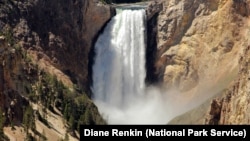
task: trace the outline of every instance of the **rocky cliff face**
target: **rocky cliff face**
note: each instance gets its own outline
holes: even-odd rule
[[[70,80],[75,84],[77,84],[87,90],[87,86],[88,78],[88,54],[94,40],[98,33],[111,16],[111,9],[107,6],[103,5],[96,0],[93,1],[85,0],[63,1],[59,3],[56,1],[44,1],[40,0],[32,1],[27,0],[25,1],[4,1],[1,10],[1,23],[0,25],[1,29],[11,29],[14,37],[22,47],[29,51],[29,53],[39,62],[43,62],[54,67],[51,69],[57,69],[62,71],[60,74],[69,76]],[[49,71],[52,73],[59,74],[55,71]],[[72,82],[68,82],[69,86]]]
[[[0,79],[1,77],[0,84],[0,107],[3,113],[6,117],[6,122],[10,123],[11,122],[19,123],[22,119],[23,115],[22,109],[23,110],[21,105],[25,106],[26,104],[27,106],[27,101],[23,98],[22,97],[16,89],[12,88],[15,87],[16,83],[15,83],[17,79],[20,79],[20,72],[24,73],[25,75],[25,71],[23,71],[22,62],[20,61],[21,57],[21,55],[20,51],[16,50],[16,48],[11,48],[7,43],[4,38],[6,37],[0,36],[0,54],[1,52],[0,60],[1,64],[0,65]]]
[[[236,67],[237,63],[231,60],[227,62],[224,62],[228,60],[225,56],[235,56],[237,59],[237,54],[241,49],[234,49],[241,43],[234,39],[240,34],[238,30],[234,30],[237,28],[240,21],[228,13],[232,13],[232,1],[221,1],[217,0],[211,1],[177,1],[173,0],[165,2],[165,10],[160,14],[158,24],[159,33],[158,34],[158,51],[156,67],[161,80],[165,83],[167,87],[175,87],[181,91],[188,91],[197,86],[202,80],[215,81],[210,78],[218,78],[216,75],[220,73],[224,74],[231,71],[232,72]],[[221,63],[227,64],[227,67],[223,66]],[[225,70],[225,68],[230,68],[231,70]]]
[[[73,118],[80,124],[85,122],[89,124],[104,123],[95,106],[91,100],[87,97],[89,85],[88,70],[90,50],[94,43],[97,36],[103,27],[112,15],[112,11],[110,7],[104,5],[97,0],[84,0],[62,1],[26,0],[22,1],[14,0],[4,0],[0,2],[0,107],[6,117],[6,124],[20,125],[23,118],[23,111],[25,111],[25,106],[31,105],[36,110],[42,107],[53,109],[62,117],[69,121],[73,114],[79,114]],[[65,133],[64,127],[54,134],[59,138]],[[70,125],[76,129],[77,124],[74,120]],[[69,115],[70,110],[76,111]],[[49,134],[50,131],[45,131],[48,136]],[[75,108],[81,104],[81,108]],[[51,98],[53,99],[51,104]]]
[[[213,119],[219,118],[217,122],[210,119],[211,123],[249,123],[249,113],[247,116],[247,110],[249,98],[249,93],[246,89],[248,86],[246,76],[247,72],[242,71],[242,67],[247,70],[246,62],[239,66],[239,60],[245,59],[250,60],[246,56],[250,53],[245,51],[249,44],[248,38],[249,34],[249,1],[243,0],[213,0],[209,1],[197,0],[192,0],[188,1],[182,0],[171,0],[169,1],[163,1],[164,7],[158,18],[157,47],[156,55],[155,72],[158,80],[162,82],[164,87],[176,91],[181,94],[177,96],[176,103],[180,103],[190,108],[201,104],[207,99],[222,93],[224,89],[228,88],[233,82],[237,78],[245,82],[240,82],[228,91],[228,95],[219,100],[214,100],[211,104],[211,109],[210,113]],[[182,123],[184,117],[180,117],[173,123]],[[236,114],[238,116],[232,116]]]
[[[237,78],[231,86],[225,91],[223,96],[222,98],[218,98],[213,100],[205,122],[207,124],[250,124],[250,116],[249,112],[250,106],[250,74],[250,66],[249,62],[250,58],[250,45],[246,46],[244,52],[241,57],[239,62],[240,66],[240,68],[239,73]]]

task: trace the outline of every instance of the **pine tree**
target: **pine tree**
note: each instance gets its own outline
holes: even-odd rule
[[[82,122],[86,125],[90,125],[91,124],[90,117],[90,112],[88,108],[87,108],[84,114],[84,122]]]
[[[3,140],[4,138],[4,134],[3,129],[5,121],[5,117],[4,117],[1,107],[0,109],[0,140]]]
[[[69,108],[67,103],[64,109],[63,115],[65,120],[67,121],[69,116]]]
[[[77,125],[77,129],[80,134],[80,126],[84,124],[84,114],[82,114],[79,119]]]
[[[75,119],[73,115],[71,115],[69,121],[69,127],[71,131],[74,131],[75,127]]]
[[[35,119],[33,114],[33,110],[31,106],[27,106],[29,107],[26,107],[23,117],[23,122],[24,128],[26,132],[27,134],[28,132],[28,130],[31,129],[35,129]]]

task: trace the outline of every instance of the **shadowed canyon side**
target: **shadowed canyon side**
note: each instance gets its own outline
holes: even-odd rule
[[[17,138],[21,140],[39,138],[50,140],[60,140],[66,138],[77,141],[79,128],[79,124],[106,124],[100,115],[97,108],[89,98],[88,83],[88,65],[89,51],[97,34],[113,14],[110,7],[101,3],[97,0],[90,0],[58,1],[52,0],[48,1],[38,0],[26,0],[22,1],[16,0],[2,0],[0,3],[0,99],[0,115],[4,117],[0,124],[5,126],[0,132],[4,132],[11,140]],[[5,140],[7,137],[0,134],[0,140]],[[16,130],[14,131],[11,126],[14,126]],[[22,132],[31,129],[30,132]]]
[[[78,85],[83,89],[88,90],[88,54],[93,42],[92,42],[100,30],[112,15],[112,11],[110,7],[101,3],[96,0],[91,1],[89,0],[78,0],[61,2],[59,3],[55,1],[46,1],[38,0],[36,1],[26,0],[22,2],[15,0],[11,2],[6,1],[1,3],[1,9],[2,13],[0,27],[4,30],[11,29],[13,36],[24,49],[28,50],[28,53],[39,61],[42,60],[51,66],[53,66],[69,76],[71,81],[67,83],[72,86],[72,82]],[[54,75],[58,75],[56,71]],[[50,73],[53,73],[51,69]]]

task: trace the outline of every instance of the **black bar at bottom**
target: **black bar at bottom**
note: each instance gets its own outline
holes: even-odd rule
[[[250,125],[193,125],[81,125],[80,130],[80,140],[82,141],[90,139],[100,138],[107,139],[107,138],[112,139],[112,138],[116,139],[121,138],[119,139],[126,138],[134,138],[138,140],[158,140],[172,138],[195,138],[199,139],[204,138],[217,139],[215,138],[225,139],[234,138],[238,141],[242,140],[243,141],[250,141]]]

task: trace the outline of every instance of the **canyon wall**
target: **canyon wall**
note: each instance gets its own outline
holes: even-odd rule
[[[112,9],[97,0],[74,0],[70,1],[66,0],[61,1],[51,0],[47,1],[41,0],[4,0],[0,2],[0,107],[6,119],[4,125],[19,126],[16,128],[20,128],[21,123],[24,127],[23,118],[27,107],[31,106],[35,112],[30,116],[30,120],[36,118],[40,114],[46,113],[46,107],[49,114],[53,113],[58,118],[56,122],[51,121],[51,117],[47,119],[54,131],[46,129],[50,126],[44,124],[40,118],[36,119],[35,124],[40,126],[34,130],[36,135],[38,133],[43,134],[42,128],[49,139],[50,140],[63,138],[69,131],[72,136],[77,137],[73,130],[79,130],[78,124],[104,124],[105,122],[100,115],[97,108],[89,98],[89,58],[92,58],[89,53],[99,33],[113,15]],[[58,122],[61,122],[65,125],[61,127],[55,127]],[[71,124],[66,124],[68,123],[71,117]],[[49,138],[51,134],[55,137]],[[71,112],[69,116],[68,112]]]
[[[250,116],[249,112],[250,106],[250,66],[249,62],[250,58],[250,52],[249,39],[246,37],[249,37],[250,33],[249,28],[249,21],[250,1],[248,0],[234,0],[234,6],[235,12],[241,16],[245,17],[244,21],[242,25],[244,25],[242,31],[244,36],[241,38],[245,38],[245,43],[242,47],[244,48],[243,53],[242,53],[238,62],[239,64],[239,70],[237,76],[237,77],[231,85],[226,89],[221,98],[217,98],[212,101],[209,112],[207,113],[207,117],[205,121],[206,124],[249,124],[250,122]]]
[[[158,81],[162,82],[162,86],[169,92],[175,91],[177,98],[176,103],[180,103],[188,107],[193,108],[205,102],[209,103],[208,99],[223,95],[228,88],[225,98],[219,100],[215,100],[211,103],[210,118],[207,119],[208,123],[214,123],[213,119],[219,118],[217,123],[225,124],[230,123],[249,123],[249,114],[247,114],[249,104],[244,101],[249,101],[249,92],[245,89],[248,87],[247,76],[247,70],[247,65],[242,62],[243,59],[249,60],[248,56],[249,52],[246,51],[249,45],[248,37],[249,35],[249,1],[243,0],[213,0],[209,1],[197,0],[171,0],[169,1],[163,1],[163,9],[158,16],[157,27],[157,46],[156,57],[154,67],[154,75]],[[195,121],[185,120],[185,116],[190,118],[190,112],[173,120],[172,123],[195,123]],[[209,111],[210,103],[201,109],[202,107],[195,109],[204,112],[199,115],[199,123],[205,123],[205,111]],[[244,84],[239,83],[244,80]],[[234,90],[239,88],[239,91]],[[218,106],[220,110],[216,109]],[[238,115],[236,111],[240,112]],[[242,120],[235,120],[240,118]]]
[[[62,1],[59,3],[56,1],[46,1],[38,0],[34,1],[26,0],[24,1],[10,1],[2,2],[1,6],[0,27],[4,30],[11,30],[13,36],[20,46],[28,50],[28,53],[35,58],[36,62],[44,62],[38,64],[46,64],[48,71],[52,65],[52,69],[57,69],[61,71],[60,74],[69,76],[70,80],[67,84],[72,86],[72,83],[79,85],[83,89],[88,90],[88,61],[90,49],[94,42],[94,40],[107,21],[111,18],[112,14],[110,7],[104,5],[97,0],[84,0]],[[60,78],[57,71],[50,71],[50,73],[54,73]]]

